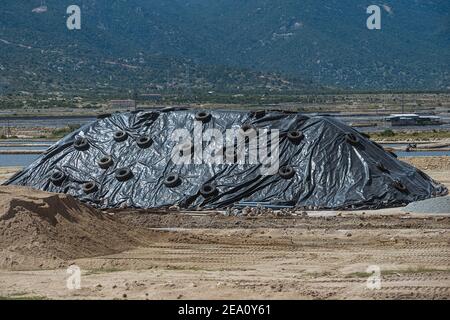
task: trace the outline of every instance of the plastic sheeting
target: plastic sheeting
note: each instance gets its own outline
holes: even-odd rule
[[[10,179],[6,184],[22,185],[46,191],[70,194],[83,201],[100,208],[158,208],[176,205],[182,208],[205,209],[230,207],[240,202],[313,209],[350,209],[377,208],[403,205],[410,202],[447,194],[447,189],[417,169],[396,159],[396,157],[352,128],[332,118],[326,117],[308,117],[302,114],[277,111],[248,112],[232,111],[210,111],[208,122],[200,124],[204,131],[210,128],[218,129],[225,134],[226,129],[239,129],[245,124],[251,124],[256,129],[278,129],[280,138],[279,149],[281,167],[288,165],[295,171],[291,178],[283,178],[277,173],[273,175],[261,175],[260,164],[175,164],[172,159],[172,153],[178,142],[171,139],[172,131],[181,128],[193,132],[198,110],[178,109],[162,109],[154,111],[141,111],[115,114],[103,117],[60,140],[27,168]],[[108,169],[99,168],[98,160],[109,155],[113,163]],[[217,188],[215,193],[205,196],[200,191],[206,182]],[[128,168],[132,173],[120,182],[116,175],[119,168]],[[300,132],[304,135],[299,143],[293,143],[288,137],[288,132]],[[164,180],[173,173],[179,175],[175,186],[168,187]],[[151,146],[139,147],[136,141],[147,136],[151,138]],[[126,133],[124,141],[115,141],[114,135],[121,130]],[[59,183],[52,182],[55,172],[62,172]],[[348,133],[353,134],[357,141],[349,140]],[[80,145],[80,138],[85,138],[84,143]]]

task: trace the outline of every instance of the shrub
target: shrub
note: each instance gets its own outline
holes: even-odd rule
[[[387,129],[380,133],[381,136],[386,137],[391,137],[395,136],[395,134],[391,129]]]

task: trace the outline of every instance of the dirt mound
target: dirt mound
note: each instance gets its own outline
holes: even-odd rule
[[[72,259],[97,256],[115,253],[148,243],[156,236],[156,232],[129,227],[100,211],[78,201],[69,195],[55,194],[33,190],[27,188],[9,186],[11,187],[0,187],[0,268],[17,269],[51,268],[65,266]]]
[[[450,214],[450,197],[449,196],[445,197],[428,199],[421,201],[411,203],[406,206],[402,211],[413,213],[433,213],[446,214]]]

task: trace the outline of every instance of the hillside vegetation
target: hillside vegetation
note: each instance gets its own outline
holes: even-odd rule
[[[20,90],[41,91],[77,91],[84,90],[105,91],[128,90],[136,88],[148,91],[163,90],[276,91],[321,90],[325,87],[356,90],[406,89],[411,90],[445,90],[449,88],[450,41],[448,37],[450,2],[443,0],[390,1],[378,3],[382,8],[382,30],[370,30],[366,29],[367,7],[374,1],[352,0],[174,0],[170,1],[150,0],[81,0],[82,30],[70,31],[66,28],[66,9],[74,1],[62,0],[46,0],[47,12],[36,13],[31,11],[41,4],[41,0],[3,0],[0,13],[0,91],[7,92]]]

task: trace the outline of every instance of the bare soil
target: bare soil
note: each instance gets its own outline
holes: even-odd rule
[[[401,158],[399,159],[410,164],[422,170],[427,171],[432,171],[434,170],[441,171],[448,174],[447,170],[450,171],[450,157],[446,156],[438,156],[436,157],[415,157]]]
[[[84,205],[69,196],[52,194],[16,187],[0,187],[0,297],[12,299],[32,298],[39,299],[316,299],[450,299],[450,217],[446,215],[422,215],[405,213],[399,208],[370,211],[344,212],[301,212],[290,216],[228,217],[220,214],[158,213],[147,211],[121,211],[101,212]],[[407,160],[424,170],[434,178],[450,186],[450,163],[447,159],[418,158]],[[81,290],[70,290],[66,287],[67,273],[66,268],[74,263],[82,269]],[[367,267],[376,265],[381,271],[381,290],[367,288]]]
[[[21,167],[0,167],[0,183],[1,183],[5,181],[9,178],[13,176],[14,174],[22,169]]]
[[[170,231],[160,231],[170,235],[143,247],[103,256],[75,259],[69,262],[77,265],[82,269],[81,290],[67,290],[66,285],[66,269],[18,271],[0,270],[0,295],[11,298],[18,297],[38,297],[52,299],[256,299],[357,299],[450,299],[450,224],[448,218],[406,219],[391,216],[380,221],[374,218],[361,218],[359,223],[352,225],[336,220],[332,228],[322,228],[320,218],[309,218],[310,223],[303,228],[282,227],[278,228],[229,229],[219,228],[174,229]],[[381,269],[381,290],[369,290],[366,285],[369,275],[366,271],[373,264]],[[403,228],[394,228],[401,221],[406,221]],[[369,225],[370,229],[362,226]]]
[[[157,233],[145,230],[145,238],[138,228],[124,225],[109,216],[76,200],[70,195],[49,193],[16,186],[0,186],[0,268],[24,270],[28,269],[64,267],[70,259],[81,257],[91,257],[121,252],[142,245],[153,242],[152,237]]]

